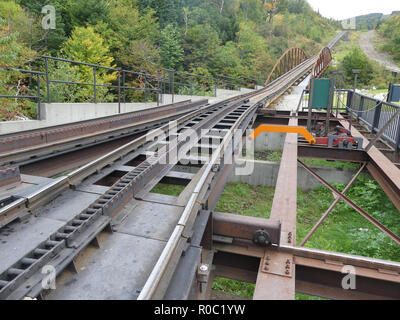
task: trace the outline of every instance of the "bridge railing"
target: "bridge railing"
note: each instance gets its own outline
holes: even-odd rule
[[[372,134],[377,133],[395,116],[400,107],[400,105],[398,105],[367,96],[363,94],[346,89],[337,89],[334,96],[332,112],[343,113],[351,113],[360,122],[369,128]],[[398,115],[386,129],[382,136],[384,139],[395,147],[395,152],[400,152],[400,116]],[[308,110],[309,102],[309,90],[304,90],[298,107],[297,111],[301,111]]]
[[[135,102],[142,101],[147,102],[150,96],[157,97],[160,92],[159,85],[160,77],[140,72],[136,72],[120,68],[116,68],[82,62],[61,58],[47,56],[43,56],[44,62],[46,88],[47,95],[46,99],[47,103],[56,102],[61,102],[51,98],[57,92],[56,88],[51,86],[59,84],[81,86],[89,88],[84,99],[97,104],[99,96],[107,100],[111,100],[111,102],[126,103],[129,97],[132,99],[136,98]],[[52,72],[50,62],[60,63],[64,63],[75,69],[70,69],[71,72],[75,71],[79,77],[89,79],[86,81],[77,81],[65,79],[53,79]],[[128,93],[134,91],[133,96]],[[79,95],[80,100],[83,95]],[[140,95],[136,95],[139,91]],[[55,75],[58,77],[61,75]]]
[[[166,69],[159,70],[154,74],[123,69],[82,62],[58,57],[44,56],[33,63],[42,71],[35,71],[7,68],[1,70],[9,73],[19,71],[19,77],[4,76],[10,81],[3,81],[0,85],[0,99],[14,99],[10,104],[16,105],[16,99],[26,99],[37,102],[37,112],[32,118],[40,118],[41,114],[40,106],[41,102],[50,103],[64,103],[87,102],[93,103],[118,102],[120,112],[122,103],[137,102],[155,102],[160,103],[160,94],[184,95],[217,96],[217,89],[239,90],[243,87],[255,89],[261,83],[255,79],[243,77],[237,78],[226,76],[207,76]],[[19,82],[30,82],[24,88],[31,93],[21,96],[17,87]],[[0,111],[6,110],[4,106],[0,106]],[[6,118],[0,115],[0,119]]]
[[[41,77],[44,73],[38,71],[4,67],[0,67],[0,72],[6,72],[10,78],[16,77],[19,80],[15,81],[11,80],[7,81],[7,77],[1,77],[6,79],[5,80],[0,89],[0,98],[2,98],[0,105],[1,116],[0,120],[9,118],[7,117],[12,115],[13,111],[8,107],[14,104],[21,107],[27,101],[36,101],[37,105],[36,110],[32,111],[37,119],[40,119],[41,105]],[[19,74],[26,75],[21,77],[17,75]],[[17,116],[21,116],[18,113]]]
[[[167,69],[162,69],[160,72],[162,78],[161,83],[161,89],[164,94],[173,94],[192,95],[217,96],[217,89],[222,89],[240,91],[243,87],[246,88],[255,89],[259,86],[261,82],[255,79],[246,77],[237,78],[233,77],[220,75],[216,76],[208,76],[173,70]]]
[[[379,100],[359,93],[355,93],[350,90],[348,92],[347,107],[350,112],[361,122],[365,124],[371,131],[371,133],[377,133],[395,116],[400,107],[400,106],[383,100]],[[385,131],[382,136],[389,142],[395,146],[397,153],[400,149],[400,115],[398,115]],[[353,94],[354,96],[354,106],[353,103]]]

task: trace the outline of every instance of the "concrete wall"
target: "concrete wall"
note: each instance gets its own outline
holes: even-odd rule
[[[240,182],[258,186],[275,187],[280,167],[280,163],[246,160],[246,164],[254,165],[254,169],[252,175],[243,176],[239,176],[233,171],[229,179],[230,182]],[[312,169],[319,175],[329,182],[334,183],[340,183],[347,184],[352,178],[356,171],[350,169],[346,169],[325,167],[313,167]],[[302,167],[298,167],[298,177],[297,182],[298,188],[306,191],[314,189],[322,185]],[[245,165],[237,165],[236,168],[241,168]],[[296,181],[292,182],[296,184]]]
[[[254,91],[253,89],[241,88],[241,90],[239,91],[230,90],[222,89],[217,89],[217,96],[202,96],[180,95],[174,95],[174,102],[178,102],[188,100],[196,101],[199,100],[208,99],[210,103],[214,103],[223,100],[239,95],[240,95]],[[165,104],[171,104],[172,102],[172,95],[170,94],[163,94],[161,98],[162,103]]]
[[[118,114],[118,103],[53,103],[49,104],[45,103],[42,106],[42,111],[41,120],[14,121],[0,122],[0,134],[4,134],[41,128],[51,126],[87,120],[107,116]],[[195,101],[208,99],[211,104],[234,96],[253,91],[250,89],[244,89],[237,91],[217,89],[217,97],[177,95],[174,96],[174,102],[179,102],[189,100]],[[152,102],[147,103],[133,103],[121,104],[121,113],[133,112],[155,107],[158,103]],[[172,104],[172,95],[162,95],[160,105]]]
[[[41,120],[36,120],[0,122],[0,134],[36,129],[45,127],[86,120],[118,114],[118,103],[100,103],[96,104],[90,103],[54,103],[48,104],[44,103],[42,106],[42,111]],[[121,113],[133,112],[155,107],[157,103],[130,103],[126,104],[121,104]]]
[[[258,151],[267,151],[265,150],[273,151],[282,150],[286,137],[286,133],[271,133],[265,132],[263,133],[262,133],[256,138],[255,143],[255,150]]]
[[[91,103],[73,103],[69,104],[59,103],[53,103],[51,104],[44,104],[43,111],[43,116],[42,118],[48,122],[63,123],[67,118],[69,122],[75,122],[118,114],[119,110],[118,103],[99,103],[95,104]],[[157,103],[126,103],[128,104],[121,103],[121,113],[133,112],[155,107]]]

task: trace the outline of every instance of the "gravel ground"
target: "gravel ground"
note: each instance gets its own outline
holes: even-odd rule
[[[376,36],[377,36],[374,30],[372,30],[360,36],[359,43],[361,48],[367,56],[371,59],[376,61],[387,68],[390,71],[400,73],[400,68],[396,64],[390,57],[388,53],[379,52],[375,49],[374,44]]]

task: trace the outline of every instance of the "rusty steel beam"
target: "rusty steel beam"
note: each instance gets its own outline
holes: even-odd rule
[[[394,241],[400,246],[400,237],[395,234],[390,230],[374,218],[361,208],[358,206],[341,192],[336,189],[325,180],[317,174],[310,168],[299,160],[298,161],[301,166],[302,166],[313,176],[340,198],[349,205],[361,215],[365,218],[371,223],[383,232]]]
[[[367,153],[368,159],[368,163],[367,168],[370,173],[373,177],[379,184],[390,199],[398,210],[400,211],[400,169],[385,156],[380,150],[373,146]],[[366,148],[369,144],[369,140],[359,132],[356,128],[352,127],[351,132],[354,137],[361,138],[365,141],[363,147]],[[348,127],[348,121],[339,115],[341,125],[344,127]]]
[[[332,61],[332,56],[331,51],[329,47],[324,47],[320,52],[317,60],[312,70],[311,77],[312,78],[319,78],[324,72]]]
[[[253,240],[256,232],[261,230],[265,231],[269,234],[272,244],[279,245],[281,233],[280,227],[280,222],[276,220],[270,220],[259,218],[223,213],[214,212],[213,215],[213,234],[215,235],[234,238]]]
[[[274,66],[266,81],[264,85],[267,86],[271,82],[277,79],[281,76],[289,71],[307,59],[307,57],[303,49],[297,48],[290,48],[280,57]]]
[[[313,268],[300,265],[296,265],[297,278],[296,279],[296,292],[334,300],[400,300],[400,284],[377,279],[375,279],[359,276],[356,277],[356,290],[344,290],[341,285],[343,279],[346,274],[343,274],[339,271],[331,271]]]
[[[296,267],[296,292],[331,299],[400,299],[400,263],[370,258],[313,249],[288,246],[282,246],[272,251],[293,255]],[[257,281],[258,261],[264,257],[263,252],[256,247],[246,246],[240,244],[227,245],[215,244],[216,253],[213,264],[217,276],[244,282],[253,283]],[[356,290],[343,290],[342,281],[347,274],[344,269],[345,266],[354,268],[356,283]],[[271,287],[270,291],[279,291],[280,287]]]
[[[274,198],[270,218],[281,222],[281,244],[286,245],[294,245],[296,242],[297,206],[297,176],[298,138],[297,134],[287,134]],[[279,255],[271,257],[271,253],[268,249],[265,255],[261,262],[256,285],[254,297],[255,300],[293,300],[295,296],[295,271],[293,265],[293,256],[289,255]],[[288,267],[291,269],[286,271],[291,274],[280,274],[281,270],[275,271],[272,267],[275,263],[279,264],[284,263],[283,268]],[[288,123],[292,126],[297,126],[298,122],[297,118],[293,118]],[[280,290],[271,290],[271,287],[278,288]]]
[[[369,160],[368,154],[361,150],[348,150],[344,149],[332,148],[317,146],[313,146],[306,144],[299,144],[298,148],[298,152],[299,158],[309,158],[322,159],[336,161],[353,162],[357,163],[368,162]]]
[[[302,247],[305,245],[315,232],[321,225],[336,206],[341,200],[341,198],[337,197],[330,207],[328,209],[303,240],[300,245]],[[351,187],[365,168],[366,167],[366,163],[364,163],[356,174],[351,180],[348,184],[343,191],[344,195]]]

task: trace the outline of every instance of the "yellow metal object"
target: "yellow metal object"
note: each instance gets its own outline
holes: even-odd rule
[[[250,137],[254,139],[259,135],[264,132],[288,133],[296,133],[301,135],[311,144],[316,144],[316,140],[312,135],[306,128],[302,127],[290,126],[268,125],[260,125],[254,132]]]

